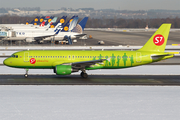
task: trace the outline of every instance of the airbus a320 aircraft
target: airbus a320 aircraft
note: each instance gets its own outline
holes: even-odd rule
[[[132,67],[151,63],[166,59],[171,58],[174,56],[172,53],[164,52],[166,45],[171,25],[172,24],[163,24],[161,26],[141,49],[134,51],[89,51],[71,50],[67,51],[61,50],[30,50],[17,52],[13,54],[8,58],[4,60],[4,65],[17,68],[22,68],[26,69],[26,72],[25,77],[28,77],[28,69],[53,69],[56,74],[59,75],[68,75],[72,73],[73,72],[77,72],[81,69],[81,75],[84,79],[88,77],[86,70],[105,69],[116,69]]]

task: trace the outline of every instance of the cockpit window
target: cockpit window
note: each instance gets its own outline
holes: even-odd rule
[[[14,58],[15,56],[16,55],[12,55],[10,56]]]
[[[18,55],[11,55],[11,57],[16,58],[18,58]]]

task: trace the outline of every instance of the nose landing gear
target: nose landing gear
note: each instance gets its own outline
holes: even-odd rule
[[[24,76],[26,78],[28,78],[28,73],[29,69],[26,69],[26,72]]]

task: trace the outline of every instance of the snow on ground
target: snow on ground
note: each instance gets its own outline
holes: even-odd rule
[[[0,86],[0,120],[64,120],[126,120],[179,120],[180,116],[180,87],[176,86]]]

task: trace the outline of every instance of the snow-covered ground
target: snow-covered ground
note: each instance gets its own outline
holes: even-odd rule
[[[51,86],[0,86],[0,120],[121,120],[179,120],[180,116],[180,87],[176,86]]]
[[[180,75],[180,65],[143,65],[145,66],[140,66],[128,68],[122,69],[107,69],[91,70],[87,70],[87,73],[90,75],[123,75]],[[25,74],[25,69],[13,68],[5,66],[0,66],[0,75],[5,75],[10,74],[14,75],[21,74]],[[28,73],[31,75],[31,74],[35,75],[39,74],[37,75],[45,74],[43,75],[55,74],[52,69],[30,69]],[[74,74],[79,75],[81,71],[77,72],[71,74]]]

